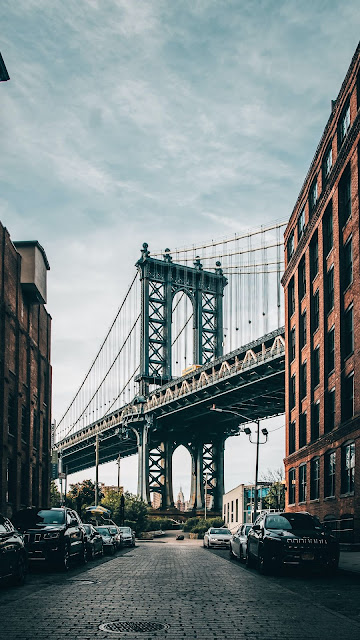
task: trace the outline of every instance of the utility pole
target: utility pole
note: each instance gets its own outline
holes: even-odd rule
[[[253,522],[255,522],[257,514],[258,506],[258,491],[257,487],[258,483],[258,477],[259,455],[259,441],[260,421],[256,419],[257,429],[256,452],[256,466],[255,475],[254,498],[254,507]]]
[[[117,481],[118,489],[118,494],[120,491],[120,468],[121,456],[120,452],[117,459],[118,473],[118,477]]]
[[[100,435],[96,434],[95,449],[95,465],[96,469],[95,488],[95,506],[97,506],[98,502],[98,476],[99,456],[99,436]]]

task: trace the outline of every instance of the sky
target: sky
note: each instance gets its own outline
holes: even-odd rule
[[[0,181],[0,221],[7,227],[13,240],[38,240],[45,249],[49,261],[47,310],[52,315],[53,417],[58,421],[82,380],[134,274],[134,266],[144,240],[153,248],[189,245],[289,217],[330,112],[330,103],[337,95],[360,36],[360,10],[358,0],[325,0],[293,2],[284,0],[54,0],[2,0],[0,46],[11,80],[0,85],[1,132]],[[254,449],[243,435],[227,442],[225,457],[226,490],[254,477]],[[284,416],[272,420],[269,443],[260,449],[261,472],[281,466],[284,453]],[[189,461],[178,451],[174,472],[174,492],[182,485],[187,498]],[[123,461],[120,480],[128,490],[136,492],[136,458]],[[116,464],[111,463],[100,468],[100,482],[116,483]],[[95,475],[92,470],[69,478],[70,482]]]

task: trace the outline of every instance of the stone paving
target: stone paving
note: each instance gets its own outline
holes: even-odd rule
[[[351,640],[360,637],[360,624],[313,602],[279,584],[273,584],[254,572],[239,568],[237,563],[228,562],[222,557],[206,550],[201,546],[169,542],[164,544],[143,543],[129,552],[63,575],[59,574],[46,574],[43,581],[32,589],[30,584],[22,589],[5,589],[0,594],[0,636],[5,640],[101,640],[114,638],[154,640],[152,638],[177,639],[217,640],[221,638],[263,640],[329,640],[341,637]],[[113,633],[99,629],[101,624],[118,620],[125,622],[162,623],[168,627],[159,631]]]

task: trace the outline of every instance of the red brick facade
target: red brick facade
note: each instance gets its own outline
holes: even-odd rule
[[[0,223],[0,411],[0,511],[4,514],[9,515],[22,506],[49,505],[50,481],[50,463],[51,393],[50,341],[51,319],[45,308],[24,290],[21,280],[22,257],[12,242],[8,232]],[[38,243],[18,243],[34,246],[41,257],[45,278],[48,267],[45,253]]]
[[[286,333],[286,450],[285,466],[287,487],[287,510],[307,510],[326,520],[332,520],[341,540],[360,541],[360,289],[359,198],[360,84],[360,44],[356,51],[336,101],[332,105],[332,111],[285,232],[285,270],[283,281],[285,295]]]

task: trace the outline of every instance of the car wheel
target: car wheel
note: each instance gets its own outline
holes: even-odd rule
[[[94,560],[95,555],[94,548],[95,547],[91,546],[89,551],[87,555],[88,555],[88,559],[91,561]]]
[[[17,563],[16,571],[13,578],[13,583],[18,586],[22,586],[24,584],[26,576],[27,569],[26,565],[26,561],[25,557],[23,553],[20,553],[18,559],[18,565]]]
[[[104,548],[102,543],[99,554],[101,558],[102,557],[104,556]]]
[[[62,571],[66,572],[69,570],[70,566],[70,555],[68,546],[65,546],[62,556],[59,563],[59,566]]]
[[[210,549],[210,544],[208,540],[207,545],[207,549]]]
[[[111,550],[111,555],[115,555],[115,547],[116,546],[112,545]]]
[[[239,552],[239,561],[242,562],[244,561],[243,553],[242,549],[242,545],[240,543]]]

